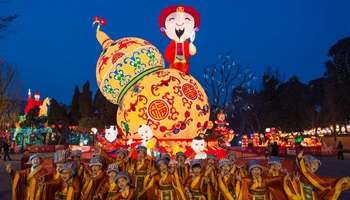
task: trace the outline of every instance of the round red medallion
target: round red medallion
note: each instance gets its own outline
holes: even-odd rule
[[[182,85],[182,91],[186,98],[187,98],[192,101],[196,100],[198,96],[198,93],[196,88],[190,83],[186,83]]]
[[[161,99],[156,99],[152,101],[151,101],[147,108],[148,114],[150,118],[156,121],[161,121],[167,118],[170,112],[168,104],[165,101]]]

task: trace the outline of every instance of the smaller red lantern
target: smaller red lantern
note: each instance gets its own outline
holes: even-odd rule
[[[10,123],[6,123],[6,127],[9,127],[10,125]]]
[[[55,128],[55,124],[52,124],[51,127],[52,129]]]
[[[59,128],[61,129],[62,128],[62,124],[59,124],[58,127]]]
[[[16,128],[17,127],[20,126],[20,123],[15,123]]]
[[[46,128],[50,125],[47,124],[45,124],[44,127]]]
[[[35,136],[34,132],[33,134],[32,132],[30,135],[31,138],[34,138]]]

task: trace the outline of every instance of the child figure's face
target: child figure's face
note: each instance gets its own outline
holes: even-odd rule
[[[56,167],[59,169],[65,164],[61,162],[62,163],[56,163]]]
[[[233,155],[231,155],[227,158],[232,162],[230,163],[235,164],[236,162],[236,157]]]
[[[167,167],[166,163],[160,163],[159,166],[159,170],[162,172],[166,172],[168,167]]]
[[[121,177],[117,179],[117,184],[119,188],[124,189],[128,184],[127,179],[123,177]]]
[[[70,171],[65,169],[61,171],[60,175],[63,181],[67,181],[70,180],[73,175],[74,174]]]
[[[228,164],[225,164],[221,166],[221,170],[225,173],[229,173],[231,168],[232,167]]]
[[[319,166],[319,163],[317,162],[311,162],[306,165],[312,173],[314,173],[318,170]]]
[[[78,164],[80,164],[80,162],[81,158],[78,156],[74,156],[73,159],[74,162]]]
[[[109,178],[112,179],[117,175],[117,171],[111,170],[113,171],[109,171],[108,174]]]
[[[193,17],[185,11],[186,12],[176,12],[172,13],[168,16],[167,17],[165,23],[165,32],[168,37],[174,40],[179,40],[180,38],[183,40],[190,38],[191,35],[194,30],[194,28],[195,22]]]
[[[178,163],[183,164],[184,164],[186,159],[185,156],[181,155],[180,154],[177,158]]]
[[[261,175],[261,169],[259,167],[255,167],[251,169],[251,175],[256,178],[260,177]]]
[[[119,160],[123,160],[125,158],[125,154],[122,152],[118,152],[116,156],[118,158],[116,158],[119,162]]]
[[[93,165],[92,164],[91,169],[93,173],[97,173],[101,168],[101,166],[99,165]]]
[[[214,158],[211,158],[207,159],[207,162],[209,166],[213,166],[215,163],[216,162]]]
[[[39,157],[34,157],[34,159],[33,157],[31,161],[34,168],[35,167],[36,167],[41,164],[41,158]]]
[[[269,167],[272,173],[278,173],[279,172],[281,168],[278,164],[272,163],[273,164],[269,164]]]
[[[146,155],[144,151],[138,151],[137,154],[139,159],[144,159]]]
[[[200,175],[201,171],[201,167],[193,167],[192,169],[193,173],[197,176]]]

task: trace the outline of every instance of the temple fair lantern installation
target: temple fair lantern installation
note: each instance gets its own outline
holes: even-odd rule
[[[138,141],[139,145],[143,145],[150,149],[162,147],[174,155],[175,149],[183,151],[190,151],[192,140],[204,134],[208,128],[210,109],[207,96],[202,86],[189,72],[189,55],[195,55],[196,49],[193,43],[199,27],[200,18],[196,9],[186,6],[170,6],[161,12],[159,19],[159,24],[161,32],[172,40],[165,52],[165,58],[170,63],[170,67],[166,69],[163,57],[159,50],[149,42],[141,38],[129,37],[113,40],[105,33],[99,29],[101,25],[106,25],[106,19],[101,19],[96,16],[93,24],[98,24],[96,31],[96,37],[102,47],[102,52],[99,57],[96,66],[96,78],[98,87],[102,93],[111,103],[119,105],[117,112],[117,124],[122,130],[123,139],[128,141],[127,146],[134,144]],[[173,16],[175,22],[185,27],[180,27],[183,32],[175,35],[176,27],[167,23],[169,15]],[[203,151],[216,148],[217,145],[208,143]],[[190,24],[184,23],[185,15],[192,19]],[[183,51],[174,51],[180,47]],[[176,41],[171,37],[179,37]]]
[[[253,142],[253,146],[256,147],[260,146],[259,145],[259,138],[260,140],[259,135],[258,133],[254,133],[253,136],[253,140],[252,138]]]
[[[287,145],[285,146],[289,147],[293,147],[294,149],[295,145],[295,140],[293,134],[289,134],[288,137],[287,141]]]
[[[241,146],[244,147],[248,147],[249,139],[247,135],[243,135],[241,138]]]
[[[214,132],[217,137],[224,142],[227,147],[231,147],[230,143],[234,138],[235,134],[233,129],[228,128],[229,124],[225,119],[226,119],[226,115],[221,109],[220,111],[217,115],[217,120],[213,121],[216,125]]]

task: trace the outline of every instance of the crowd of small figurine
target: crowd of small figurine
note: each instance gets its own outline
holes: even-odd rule
[[[237,166],[237,156],[232,152],[227,152],[226,158],[217,159],[216,155],[209,154],[205,160],[188,159],[184,152],[177,152],[173,161],[168,153],[155,158],[153,153],[149,156],[145,147],[137,146],[137,158],[131,158],[134,150],[118,149],[114,158],[100,148],[94,152],[87,167],[82,162],[82,152],[78,150],[60,150],[54,153],[54,162],[56,167],[50,173],[41,165],[44,159],[43,154],[35,153],[29,157],[33,167],[18,172],[12,169],[11,164],[5,164],[7,172],[12,176],[12,199],[45,200],[51,199],[56,200],[66,199],[73,200],[79,199],[84,200],[106,199],[111,200],[187,200],[270,200],[337,199],[340,193],[350,187],[349,178],[327,178],[314,174],[321,164],[320,160],[311,155],[303,155],[302,151],[296,156],[296,173],[290,174],[281,171],[282,166],[280,157],[270,157],[266,167],[256,160],[247,160],[246,166]],[[71,158],[71,162],[67,162],[67,158]]]

